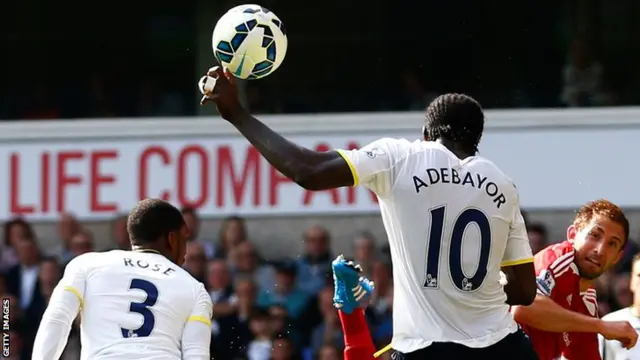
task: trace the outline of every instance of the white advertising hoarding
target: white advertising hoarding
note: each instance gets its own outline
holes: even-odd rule
[[[71,212],[84,219],[103,219],[128,210],[142,197],[161,197],[177,205],[197,207],[203,216],[216,217],[232,214],[270,216],[278,215],[367,213],[378,211],[375,197],[364,188],[348,188],[319,192],[304,191],[272,169],[244,139],[234,134],[230,126],[212,118],[208,121],[183,119],[148,121],[109,120],[64,124],[55,129],[51,123],[5,128],[0,145],[0,168],[5,169],[0,178],[0,191],[5,195],[0,203],[0,218],[23,215],[36,220],[56,219],[61,212]],[[640,175],[635,159],[640,150],[640,110],[634,110],[634,119],[612,123],[611,114],[598,121],[573,117],[560,116],[553,120],[531,112],[528,118],[519,113],[520,123],[491,121],[490,111],[486,132],[480,147],[481,155],[488,157],[512,177],[519,189],[523,208],[559,208],[576,207],[591,199],[605,197],[624,206],[640,207],[640,193],[635,190],[636,180]],[[332,116],[300,117],[295,121],[268,121],[285,132],[292,141],[321,150],[333,148],[355,148],[381,137],[404,137],[416,140],[420,135],[420,114],[396,114],[373,120],[368,114],[360,114],[348,122],[331,120]]]

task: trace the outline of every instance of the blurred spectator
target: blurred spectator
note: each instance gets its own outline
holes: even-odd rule
[[[21,218],[18,218],[7,221],[4,225],[4,241],[0,250],[0,272],[3,272],[14,266],[18,263],[18,259],[15,248],[15,245],[18,240],[24,237],[31,238],[35,238],[35,235],[30,224]]]
[[[18,331],[12,330],[8,332],[9,338],[9,346],[10,352],[9,356],[3,356],[3,360],[25,360],[31,358],[30,354],[26,354],[26,352],[23,352],[23,343],[21,334]]]
[[[190,207],[184,207],[182,210],[183,217],[186,225],[189,231],[189,236],[188,241],[194,241],[200,243],[203,247],[205,251],[205,254],[208,259],[213,258],[215,253],[215,247],[212,241],[206,241],[200,238],[200,230],[201,222],[199,218],[195,209]]]
[[[391,309],[392,304],[390,300],[393,295],[393,286],[392,282],[393,280],[391,262],[377,261],[374,265],[372,271],[372,279],[375,285],[374,291],[369,309],[373,310],[376,317],[383,317],[387,315]]]
[[[271,356],[272,342],[272,334],[269,325],[269,313],[263,310],[255,311],[250,320],[250,328],[253,338],[249,343],[247,349],[247,360],[269,360]]]
[[[186,246],[186,250],[185,261],[183,267],[188,272],[197,280],[205,284],[205,276],[207,261],[205,254],[204,249],[201,244],[194,242],[187,242]]]
[[[220,258],[225,258],[235,246],[247,240],[247,233],[245,221],[243,218],[236,216],[232,216],[224,219],[221,225],[219,236],[219,243],[215,251],[215,257]]]
[[[617,275],[613,278],[613,282],[611,285],[612,292],[615,308],[625,308],[633,304],[633,295],[629,285],[631,281],[631,273],[622,273]]]
[[[214,333],[212,344],[212,354],[222,359],[232,359],[238,356],[245,351],[248,344],[253,338],[252,332],[256,333],[254,329],[250,329],[250,321],[257,310],[256,303],[257,291],[256,286],[252,279],[248,278],[241,278],[235,282],[235,291],[236,305],[231,313],[225,316],[220,316],[214,313],[215,321],[217,329]],[[264,320],[268,331],[271,335],[271,330],[268,323],[268,312]]]
[[[324,345],[323,345],[316,357],[317,360],[343,360],[343,354],[342,350],[335,346],[331,344],[326,344]]]
[[[603,67],[593,56],[592,50],[582,36],[573,41],[568,57],[567,63],[563,70],[563,88],[561,96],[561,102],[570,107],[599,106],[607,105],[611,103],[611,96],[604,91],[603,86]]]
[[[343,334],[338,314],[333,305],[333,298],[334,292],[333,286],[328,286],[323,288],[318,295],[318,305],[323,318],[322,323],[315,328],[311,337],[311,348],[312,354],[319,354],[322,347],[326,344],[330,344],[343,348],[344,346]]]
[[[283,334],[281,334],[273,341],[273,345],[271,353],[271,360],[301,360],[301,354],[296,348],[293,342],[290,338]]]
[[[46,305],[44,297],[40,291],[39,276],[39,270],[40,252],[35,238],[23,237],[16,242],[15,247],[19,263],[7,271],[7,291],[17,297],[19,307],[25,319],[21,322],[22,330],[24,351],[31,353],[32,348],[36,333]]]
[[[94,244],[93,235],[90,231],[83,229],[72,236],[69,245],[69,252],[72,259],[78,256],[95,250]],[[66,266],[66,262],[64,265]]]
[[[210,260],[207,266],[206,287],[209,292],[213,304],[214,316],[217,317],[226,316],[231,314],[235,311],[235,307],[237,298],[234,296],[231,275],[229,268],[225,260],[220,259]]]
[[[371,233],[367,232],[363,232],[356,237],[354,245],[354,261],[358,264],[360,264],[363,270],[363,276],[371,278],[371,273],[373,264],[378,255],[376,248],[376,243],[375,239]]]
[[[254,245],[249,241],[244,241],[237,245],[231,253],[230,256],[230,262],[234,276],[249,276],[257,283],[259,290],[272,291],[274,287],[274,269],[270,266],[260,264],[261,260]]]
[[[544,248],[549,245],[548,232],[547,227],[540,223],[533,223],[527,226],[527,230],[528,238],[534,255]]]
[[[127,228],[128,214],[120,214],[112,220],[111,234],[114,246],[115,247],[111,249],[124,250],[130,250],[131,248],[129,236]]]
[[[304,235],[304,253],[297,261],[298,271],[297,278],[298,286],[303,290],[315,295],[321,289],[325,286],[330,279],[331,261],[333,260],[330,251],[330,235],[326,229],[318,225],[309,228]]]
[[[311,296],[310,294],[296,286],[296,275],[297,271],[294,263],[289,261],[283,261],[276,264],[275,287],[273,291],[268,291],[262,290],[258,298],[258,305],[262,307],[268,307],[277,304],[282,305],[286,308],[287,312],[292,319],[298,320],[306,308]]]
[[[61,278],[61,268],[56,258],[52,257],[43,258],[40,262],[39,275],[39,285],[40,291],[46,303],[48,304],[51,295],[54,289],[58,282]]]
[[[61,264],[67,264],[71,260],[73,256],[69,249],[72,237],[79,232],[81,228],[77,220],[73,215],[67,213],[63,213],[60,217],[58,224],[58,234],[60,242],[60,246],[53,252],[58,257]]]

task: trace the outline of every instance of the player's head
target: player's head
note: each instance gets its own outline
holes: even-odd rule
[[[567,229],[567,237],[573,244],[575,251],[575,262],[580,272],[580,276],[587,279],[595,279],[617,263],[627,242],[629,234],[629,223],[624,213],[619,207],[607,200],[601,199],[586,204],[579,210],[573,224]]]
[[[177,264],[182,265],[184,261],[186,250],[186,241],[188,234],[188,230],[183,219],[182,212],[167,202],[159,199],[146,199],[137,203],[134,209],[130,212],[127,223],[127,228],[129,235],[132,248],[151,249],[158,251]]]
[[[430,141],[434,141],[438,140],[451,142],[460,150],[470,154],[475,154],[483,133],[484,123],[484,114],[481,106],[476,100],[469,96],[461,94],[450,93],[442,95],[433,100],[428,106],[426,110],[426,117],[423,132],[425,140]]]

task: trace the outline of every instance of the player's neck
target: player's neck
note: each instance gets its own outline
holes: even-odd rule
[[[580,291],[582,292],[586,291],[590,288],[591,288],[593,284],[593,280],[588,279],[584,278],[580,278]]]
[[[163,254],[159,251],[155,249],[144,247],[134,245],[131,247],[131,251],[145,253],[153,253],[162,255]]]
[[[445,139],[437,139],[436,142],[439,142],[460,159],[463,160],[467,158],[476,155],[463,150],[462,150],[460,146],[455,142]]]

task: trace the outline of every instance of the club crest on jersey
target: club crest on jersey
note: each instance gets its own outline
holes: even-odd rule
[[[543,292],[543,294],[548,296],[550,295],[552,290],[555,285],[555,281],[551,272],[546,270],[543,270],[537,278],[536,280],[537,284],[539,290]]]
[[[377,158],[375,157],[386,155],[386,152],[377,147],[373,147],[369,149],[363,149],[363,150],[368,157],[372,159]]]

